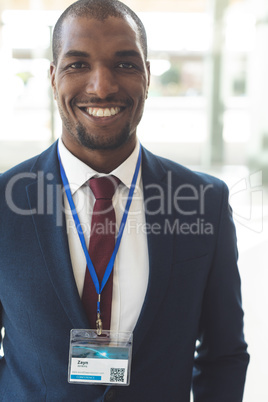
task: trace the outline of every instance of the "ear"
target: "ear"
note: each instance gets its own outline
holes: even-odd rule
[[[53,91],[54,97],[55,101],[56,99],[56,88],[55,79],[56,67],[54,63],[55,62],[51,62],[50,67],[50,72],[51,86]]]
[[[148,92],[150,84],[151,75],[150,68],[150,62],[148,61],[146,62],[147,76],[147,87],[146,100],[148,97]]]

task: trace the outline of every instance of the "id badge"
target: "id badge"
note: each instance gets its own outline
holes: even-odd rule
[[[126,386],[130,384],[130,375],[132,351],[132,346],[133,336],[132,332],[124,332],[118,333],[104,330],[99,337],[96,330],[71,329],[68,375],[68,381],[71,383],[88,384],[117,385]]]

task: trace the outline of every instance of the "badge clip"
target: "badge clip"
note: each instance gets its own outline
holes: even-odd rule
[[[96,326],[97,334],[99,337],[102,333],[102,322],[100,314],[100,308],[101,294],[98,294],[97,309],[97,315]]]
[[[99,337],[102,333],[102,321],[100,317],[100,313],[97,313],[96,327],[97,331],[97,335],[99,335]]]

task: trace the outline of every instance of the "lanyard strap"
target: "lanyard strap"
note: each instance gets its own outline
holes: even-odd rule
[[[61,160],[58,146],[57,150],[61,176],[64,188],[72,213],[75,224],[80,241],[86,258],[88,268],[96,290],[97,294],[100,295],[108,280],[113,269],[114,263],[120,244],[127,219],[134,192],[136,185],[141,163],[141,146],[140,146],[138,158],[131,185],[129,191],[128,197],[123,216],[121,222],[114,250],[112,255],[108,264],[102,280],[101,287],[96,273],[96,272],[91,259],[89,255],[85,240],[84,234],[81,230],[81,226],[80,222],[72,196],[69,183],[63,166]]]

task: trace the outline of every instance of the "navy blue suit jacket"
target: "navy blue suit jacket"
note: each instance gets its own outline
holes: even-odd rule
[[[62,209],[62,187],[56,152],[56,143],[42,154],[13,168],[0,177],[0,312],[1,326],[5,327],[5,335],[3,340],[4,356],[0,361],[0,401],[41,402],[95,401],[142,402],[188,402],[192,385],[196,402],[240,402],[242,398],[248,359],[243,333],[243,312],[241,307],[240,280],[237,268],[237,256],[235,232],[228,201],[228,191],[224,182],[207,175],[194,173],[175,163],[155,156],[143,148],[142,159],[142,173],[146,214],[150,272],[148,289],[142,310],[134,332],[133,355],[130,387],[111,387],[91,385],[74,385],[67,382],[69,339],[70,330],[74,328],[88,328],[89,326],[75,283],[69,253],[64,216]]]

